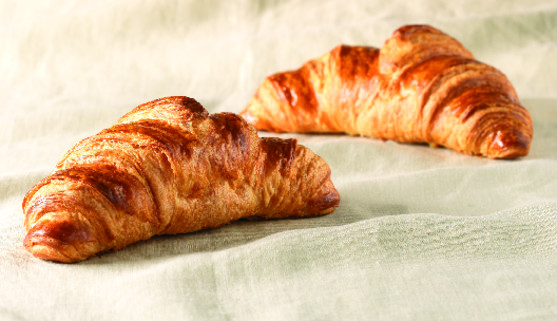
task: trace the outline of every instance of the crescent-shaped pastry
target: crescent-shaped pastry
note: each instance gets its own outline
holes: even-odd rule
[[[297,70],[279,73],[270,76],[260,85],[251,101],[241,115],[259,130],[282,132],[346,133],[408,143],[427,143],[433,146],[444,146],[464,154],[485,156],[491,158],[514,158],[527,155],[533,134],[532,120],[529,113],[520,103],[514,88],[505,75],[495,68],[475,60],[474,56],[455,39],[432,27],[423,25],[409,25],[396,30],[380,50],[372,47],[339,46],[321,57],[309,61]]]
[[[37,258],[63,262],[75,262],[84,260],[100,252],[120,249],[132,243],[150,238],[154,235],[184,233],[220,226],[239,219],[256,217],[271,219],[314,216],[332,212],[339,203],[339,195],[330,178],[330,169],[324,160],[293,139],[259,138],[255,129],[238,116],[230,113],[210,114],[195,100],[185,97],[168,97],[141,105],[122,117],[115,125],[81,141],[69,151],[58,164],[55,171],[41,181],[27,193],[22,203],[27,233],[23,244]]]

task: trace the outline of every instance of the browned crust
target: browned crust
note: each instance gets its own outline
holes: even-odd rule
[[[532,120],[527,110],[520,103],[514,88],[505,75],[495,68],[480,62],[458,41],[433,27],[425,25],[408,25],[397,29],[380,50],[376,48],[340,45],[325,55],[307,62],[299,69],[275,74],[267,78],[257,90],[253,98],[241,115],[258,129],[279,132],[340,132],[402,142],[428,143],[433,146],[445,146],[461,153],[496,158],[515,158],[527,155],[533,135]]]
[[[69,151],[58,164],[58,169],[40,182],[28,192],[22,203],[27,233],[24,242],[25,248],[38,258],[63,262],[75,262],[84,260],[100,252],[120,249],[130,244],[160,234],[184,233],[222,225],[246,217],[278,218],[311,216],[329,213],[339,204],[339,196],[330,179],[330,169],[323,159],[291,139],[259,138],[255,130],[240,117],[230,113],[209,115],[195,100],[185,97],[167,97],[141,105],[122,117],[115,125],[81,141]]]

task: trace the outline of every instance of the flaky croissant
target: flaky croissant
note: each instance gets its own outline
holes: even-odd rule
[[[42,259],[66,262],[82,261],[100,252],[120,249],[130,244],[160,234],[185,233],[218,226],[243,218],[258,217],[271,219],[320,215],[332,212],[339,203],[339,195],[330,178],[330,169],[324,160],[292,139],[259,138],[255,129],[238,116],[230,113],[210,114],[195,100],[185,97],[168,97],[141,105],[122,117],[116,124],[94,136],[85,139],[72,148],[57,165],[57,169],[28,192],[22,203],[27,233],[23,245],[35,256]]]
[[[396,30],[380,50],[370,47],[354,47],[342,45],[321,57],[307,62],[298,70],[274,74],[264,80],[249,104],[241,114],[246,120],[260,130],[279,132],[340,132],[408,143],[428,143],[433,146],[441,145],[465,154],[485,156],[491,158],[514,158],[527,155],[533,134],[532,121],[528,112],[520,103],[514,88],[505,75],[495,68],[475,60],[473,55],[456,40],[433,27],[422,25],[409,25]]]

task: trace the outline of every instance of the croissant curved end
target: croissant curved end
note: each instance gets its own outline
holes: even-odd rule
[[[247,108],[238,114],[249,124],[253,126],[256,124],[258,119],[251,114]]]
[[[496,126],[486,138],[485,143],[487,148],[486,155],[489,158],[508,159],[512,159],[525,156],[528,154],[532,136],[509,126]]]
[[[320,197],[311,201],[310,204],[315,208],[318,215],[328,214],[334,211],[336,206],[338,208],[340,201],[340,196],[338,192],[331,183],[327,183],[327,186],[323,186],[323,190],[327,190]]]
[[[331,171],[328,165],[321,157],[312,153],[314,158],[308,165],[311,166],[320,166],[321,168],[320,172],[324,173],[321,179],[321,183],[317,186],[313,192],[313,197],[308,200],[306,212],[311,215],[321,215],[330,213],[334,211],[335,207],[338,207],[340,202],[340,196],[331,179]],[[315,172],[319,170],[314,169],[310,171]],[[301,149],[306,147],[300,145]]]
[[[474,146],[472,154],[481,155],[493,159],[512,159],[526,156],[529,152],[530,144],[533,137],[533,129],[531,117],[522,106],[519,110],[521,114],[509,113],[492,113],[482,117],[470,133],[472,141],[470,145]]]
[[[55,261],[67,263],[82,261],[84,253],[89,252],[91,257],[96,251],[96,240],[91,232],[81,224],[67,221],[54,223],[48,222],[36,224],[29,229],[23,243],[26,249],[36,257],[45,260]]]
[[[273,124],[272,120],[268,120],[269,117],[257,117],[257,108],[252,107],[259,105],[251,103],[246,109],[239,113],[239,114],[248,124],[252,126],[257,130],[261,130],[280,133],[285,131]]]
[[[49,261],[53,261],[67,263],[71,263],[81,261],[65,255],[61,252],[54,248],[50,246],[38,243],[34,243],[34,241],[30,241],[26,238],[25,246],[28,251],[33,254],[33,256],[40,259]]]

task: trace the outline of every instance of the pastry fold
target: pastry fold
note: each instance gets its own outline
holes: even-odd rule
[[[279,132],[345,133],[407,143],[427,143],[433,146],[443,146],[464,154],[483,156],[491,158],[514,158],[527,155],[533,134],[532,120],[529,113],[520,103],[515,90],[510,82],[502,72],[493,67],[478,61],[461,43],[437,29],[424,25],[408,25],[400,28],[387,40],[382,48],[340,45],[321,57],[308,61],[300,69],[274,74],[265,79],[241,115],[259,130]]]
[[[84,260],[100,252],[120,249],[130,244],[161,234],[186,233],[219,226],[244,218],[257,217],[267,219],[314,216],[332,212],[339,203],[339,195],[330,178],[330,168],[323,159],[293,139],[259,138],[255,129],[238,116],[231,113],[210,114],[195,100],[187,97],[167,97],[138,106],[119,120],[115,125],[83,140],[66,153],[54,172],[42,180],[27,193],[22,203],[27,233],[23,244],[37,258],[63,262],[75,262]]]

